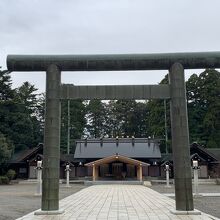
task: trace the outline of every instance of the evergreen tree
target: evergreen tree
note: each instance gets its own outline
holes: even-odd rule
[[[107,134],[107,129],[108,131],[107,124],[107,115],[106,104],[99,100],[91,100],[87,106],[86,108],[87,112],[87,116],[86,114],[87,120],[87,125],[86,127],[87,131],[91,137],[96,138],[102,137],[103,136]]]
[[[115,137],[119,135],[121,126],[121,121],[119,121],[117,120],[116,105],[116,101],[114,100],[112,100],[107,103],[106,104],[106,135],[109,137]]]
[[[147,119],[147,108],[146,103],[138,102],[134,100],[118,100],[116,101],[111,101],[106,105],[107,113],[107,117],[108,133],[107,131],[108,136],[115,136],[113,137],[120,136],[127,136],[144,137],[146,136],[147,128],[146,117]]]
[[[15,152],[23,149],[30,148],[36,146],[38,142],[42,141],[42,129],[40,132],[40,124],[37,117],[37,110],[38,112],[37,103],[37,95],[34,93],[38,90],[34,88],[34,86],[26,82],[20,87],[15,90],[11,88],[11,77],[7,71],[2,71],[0,76],[0,122],[0,131],[7,139],[13,143],[15,148]]]
[[[36,92],[38,89],[37,90],[33,84],[32,86],[29,82],[25,81],[21,86],[16,89],[16,94],[15,101],[21,105],[23,105],[27,114],[32,115],[36,113],[38,111],[37,106],[37,98],[38,94],[36,94]]]
[[[198,76],[194,74],[190,78],[187,83],[188,104],[189,112],[189,124],[191,137],[191,141],[195,141],[203,143],[206,147],[216,147],[220,146],[220,73],[213,69],[207,69]]]
[[[12,83],[11,81],[10,72],[6,70],[2,71],[1,70],[1,66],[0,68],[0,101],[4,101],[13,99],[14,95],[14,91],[11,87]]]
[[[149,100],[147,103],[148,114],[148,118],[147,121],[149,129],[148,136],[163,139],[161,143],[161,151],[165,153],[165,146],[167,145],[169,153],[170,151],[171,153],[171,146],[170,142],[171,138],[171,134],[170,115],[170,106],[169,101],[163,100]],[[165,130],[165,112],[166,114],[166,119],[167,129],[168,141],[169,142],[165,143],[165,135],[166,137]],[[159,84],[168,84],[168,73],[161,81]]]
[[[75,151],[75,139],[80,139],[84,133],[84,131],[86,124],[86,120],[85,115],[86,113],[85,106],[82,100],[70,100],[70,127],[70,153],[74,153]],[[67,144],[68,138],[67,140],[68,128],[68,101],[66,100],[62,100],[61,105],[61,152],[63,153],[67,153]]]
[[[2,168],[5,163],[9,160],[13,152],[13,147],[14,147],[12,143],[6,139],[2,133],[0,131],[0,167]]]
[[[193,141],[199,142],[201,141],[203,130],[203,122],[202,118],[204,113],[204,111],[201,107],[200,102],[200,96],[198,88],[199,87],[198,83],[199,81],[199,77],[195,74],[191,75],[191,76],[186,83],[187,93],[187,100],[188,116],[189,128],[190,142],[195,142]]]
[[[134,100],[117,100],[115,104],[115,112],[117,121],[120,121],[121,123],[120,129],[118,135],[121,136],[131,136],[135,135],[135,115],[136,101]]]
[[[42,122],[44,115],[42,117],[41,109],[42,111],[42,104],[44,109],[44,106],[45,108],[43,98],[44,98],[42,94],[38,94],[36,93],[38,89],[36,89],[34,85],[33,85],[28,82],[24,82],[20,87],[16,89],[16,91],[15,102],[19,105],[24,109],[22,113],[26,115],[26,118],[31,121],[30,122],[26,121],[26,127],[29,124],[30,133],[29,134],[30,141],[29,142],[29,147],[36,146],[38,143],[43,141],[43,133]],[[24,120],[23,122],[23,126],[25,124]]]
[[[142,103],[143,102],[137,102],[135,107],[134,110],[133,115],[134,113],[133,119],[134,120],[129,123],[132,123],[134,127],[133,134],[134,132],[135,137],[143,138],[146,137],[149,132],[149,129],[147,121],[149,113],[147,108],[147,104],[146,102]]]

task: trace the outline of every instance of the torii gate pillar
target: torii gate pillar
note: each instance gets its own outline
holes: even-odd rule
[[[182,64],[178,63],[174,63],[171,67],[169,73],[169,78],[171,91],[171,123],[172,143],[173,159],[174,165],[175,187],[176,211],[194,211],[192,192],[192,182],[190,160],[190,146],[189,142],[188,121],[187,112],[186,95],[186,91],[184,75],[184,69]]]
[[[44,142],[44,147],[43,170],[42,195],[42,203],[41,210],[34,213],[38,215],[51,214],[59,214],[64,211],[59,210],[59,179],[60,157],[60,115],[61,111],[60,102],[61,77],[61,73],[59,69],[55,64],[50,64],[46,72],[46,106],[45,119]]]

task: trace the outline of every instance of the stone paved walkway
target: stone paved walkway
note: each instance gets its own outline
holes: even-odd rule
[[[200,215],[187,215],[177,216],[170,213],[170,210],[173,210],[175,206],[174,200],[173,200],[146,187],[137,185],[96,185],[84,189],[60,201],[60,208],[66,210],[63,214],[55,216],[35,216],[33,212],[19,219],[20,220],[31,220],[29,219],[38,220],[93,220],[97,219],[104,220],[106,219],[111,220],[123,220],[127,219],[132,220],[199,220],[204,220],[219,219],[203,213]]]

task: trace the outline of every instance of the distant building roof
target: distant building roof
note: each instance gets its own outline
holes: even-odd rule
[[[60,154],[60,160],[64,162],[73,162],[74,160],[74,155],[72,154]]]
[[[26,161],[24,160],[27,160],[30,156],[35,154],[41,150],[42,148],[43,150],[43,144],[39,144],[38,146],[33,148],[24,150],[14,154],[10,160],[9,163],[21,163]]]
[[[167,153],[169,154],[162,153],[161,156],[161,163],[168,162],[169,161],[173,161],[173,157],[172,153]]]
[[[207,148],[207,151],[211,152],[213,156],[214,155],[220,162],[220,148]]]
[[[192,143],[191,146],[190,150],[191,154],[196,153],[198,153],[202,158],[211,162],[214,162],[219,160],[215,154],[217,153],[214,153],[214,155],[210,148],[208,149],[196,143]]]
[[[148,139],[144,138],[118,138],[120,139],[112,138],[107,138],[105,139],[99,139],[77,140],[76,143],[76,148],[74,158],[102,158],[114,155],[116,154],[123,155],[127,157],[136,158],[161,158],[161,154],[159,146],[159,140]]]
[[[220,148],[205,148],[205,147],[200,145],[196,143],[192,143],[190,146],[190,149],[191,159],[196,155],[203,161],[208,161],[213,162],[220,161]],[[166,154],[162,153],[162,158],[161,162],[171,161],[173,160],[173,156],[172,153]]]

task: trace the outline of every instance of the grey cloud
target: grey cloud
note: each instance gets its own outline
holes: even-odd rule
[[[21,54],[79,54],[108,53],[142,53],[165,52],[196,51],[215,51],[220,50],[220,46],[219,42],[220,34],[219,24],[220,16],[219,10],[220,6],[220,0],[187,0],[183,1],[169,0],[137,0],[133,1],[127,0],[67,0],[63,1],[55,0],[2,0],[0,3],[0,65],[5,66],[6,55],[14,53]],[[63,74],[63,80],[72,82],[78,84],[115,84],[127,84],[156,83],[160,81],[166,72],[162,72],[114,73],[81,73]],[[13,73],[14,86],[18,86],[23,79],[27,79],[34,83],[44,91],[42,81],[44,74],[39,75],[27,73]]]

